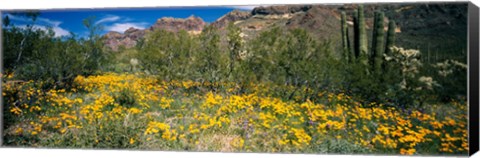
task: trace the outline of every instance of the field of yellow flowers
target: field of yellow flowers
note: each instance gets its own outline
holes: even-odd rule
[[[275,86],[264,84],[249,85],[250,92],[237,93],[239,87],[232,83],[214,83],[190,81],[160,81],[153,77],[142,74],[126,74],[106,73],[102,75],[85,77],[79,76],[75,78],[74,86],[68,89],[54,89],[46,91],[40,88],[42,84],[34,81],[22,82],[4,82],[2,91],[5,105],[5,133],[4,138],[6,145],[14,146],[70,148],[107,148],[190,151],[255,152],[308,153],[358,153],[385,154],[467,154],[468,149],[467,134],[467,107],[465,101],[453,101],[448,104],[431,105],[425,110],[408,110],[374,104],[364,105],[344,93],[336,93],[321,92],[317,95],[325,99],[316,102],[294,96],[292,100],[285,100],[270,94]]]

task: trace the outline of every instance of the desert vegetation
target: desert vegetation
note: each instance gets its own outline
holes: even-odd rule
[[[302,28],[284,29],[279,26],[263,30],[254,38],[247,38],[241,28],[231,23],[226,28],[224,37],[216,27],[206,26],[200,34],[193,35],[184,30],[173,32],[165,30],[154,30],[134,47],[111,51],[103,46],[102,37],[97,33],[102,27],[94,24],[94,18],[85,19],[83,24],[90,30],[89,38],[67,37],[54,37],[51,31],[42,31],[31,27],[19,28],[4,22],[3,35],[3,60],[4,68],[2,80],[4,144],[8,146],[70,148],[103,148],[190,151],[311,153],[414,154],[468,154],[466,82],[467,74],[466,56],[461,60],[445,58],[432,60],[417,49],[403,48],[396,44],[395,19],[384,22],[385,13],[376,10],[371,34],[366,31],[363,6],[360,5],[352,15],[342,11],[337,33],[342,35],[340,41],[318,40]],[[20,13],[16,15],[29,17],[34,21],[38,14]],[[346,25],[349,15],[353,20],[353,26]],[[341,48],[334,46],[341,42]]]

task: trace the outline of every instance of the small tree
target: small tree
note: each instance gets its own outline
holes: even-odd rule
[[[84,66],[86,70],[86,75],[91,74],[92,74],[97,70],[101,68],[106,62],[108,62],[107,58],[107,54],[103,52],[103,40],[99,35],[104,26],[97,24],[94,23],[95,19],[95,16],[91,16],[83,20],[84,27],[85,26],[88,30],[89,34],[87,39],[84,44],[84,48],[85,52],[84,51],[85,62]]]

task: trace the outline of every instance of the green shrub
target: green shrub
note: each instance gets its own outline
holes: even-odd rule
[[[192,60],[193,52],[196,51],[197,41],[192,37],[185,31],[183,30],[177,33],[171,32],[164,30],[156,30],[149,34],[146,38],[144,44],[140,47],[138,49],[139,54],[138,58],[142,65],[144,70],[150,74],[156,75],[160,78],[166,80],[189,79],[195,73],[192,68],[194,60]]]

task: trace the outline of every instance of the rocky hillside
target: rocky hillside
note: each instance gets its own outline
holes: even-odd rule
[[[446,51],[457,51],[462,48],[466,48],[467,26],[467,3],[422,3],[403,4],[365,4],[365,11],[367,27],[367,31],[370,32],[373,24],[373,12],[376,10],[384,11],[386,16],[385,23],[391,19],[396,21],[398,28],[397,44],[404,47],[419,49],[423,51],[429,51],[434,49],[438,49]],[[327,40],[331,41],[336,46],[340,46],[340,32],[340,12],[344,10],[349,18],[349,23],[352,24],[351,17],[357,5],[353,4],[346,5],[299,5],[256,7],[250,12],[235,10],[221,17],[209,25],[219,29],[224,36],[226,32],[226,26],[231,22],[240,27],[247,37],[252,38],[259,34],[262,31],[277,26],[284,29],[301,28],[306,29],[313,36],[321,42]],[[111,32],[106,35],[106,42],[107,46],[115,50],[122,45],[128,48],[134,46],[137,40],[150,31],[157,29],[163,29],[171,31],[185,30],[193,34],[199,34],[207,24],[199,17],[192,16],[185,19],[170,18],[166,17],[158,19],[156,23],[146,30],[130,29],[122,33]]]

